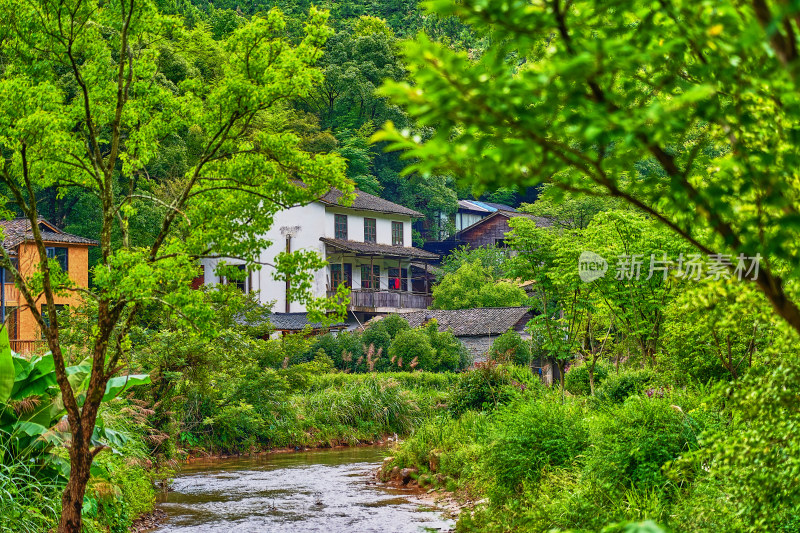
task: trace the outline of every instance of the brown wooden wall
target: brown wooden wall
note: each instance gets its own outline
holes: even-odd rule
[[[498,215],[492,217],[473,227],[462,231],[459,236],[461,240],[465,242],[473,249],[483,246],[492,245],[505,239],[505,234],[511,230],[508,217],[502,215]]]

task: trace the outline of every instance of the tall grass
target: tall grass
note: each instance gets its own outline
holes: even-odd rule
[[[391,380],[397,383],[404,389],[417,389],[447,391],[458,379],[459,374],[448,372],[437,373],[427,372],[393,372],[391,373],[373,373],[359,374],[331,373],[319,374],[311,378],[308,385],[308,392],[322,391],[333,388],[341,388],[355,384],[362,384],[376,380],[386,381]]]
[[[0,532],[38,533],[51,530],[56,526],[60,512],[60,497],[63,486],[55,481],[42,480],[35,476],[37,465],[29,459],[12,455],[6,447],[0,446],[0,514]]]
[[[396,379],[366,375],[362,379],[344,381],[339,387],[331,386],[301,397],[302,409],[307,419],[311,418],[318,429],[327,426],[339,427],[344,426],[364,429],[368,427],[380,433],[390,433],[407,434],[420,424],[430,411],[433,397],[431,392],[405,390]]]

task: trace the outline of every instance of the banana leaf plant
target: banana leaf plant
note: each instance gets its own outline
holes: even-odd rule
[[[65,410],[56,378],[54,362],[51,352],[28,359],[11,352],[7,327],[0,328],[0,463],[15,461],[25,458],[32,458],[40,463],[42,475],[69,476],[69,462],[57,453],[57,449],[69,442],[70,436],[65,419]],[[75,365],[67,367],[68,378],[79,404],[83,403],[91,371],[91,360],[87,358]],[[112,378],[107,384],[103,400],[107,402],[115,398],[131,387],[149,383],[151,378],[146,373]],[[125,435],[105,427],[99,419],[91,439],[94,445],[104,445],[114,450],[123,445],[127,439]]]

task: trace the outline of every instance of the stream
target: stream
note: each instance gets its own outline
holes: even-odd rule
[[[185,465],[172,484],[172,490],[163,496],[158,506],[168,517],[153,533],[216,533],[287,532],[296,533],[319,532],[366,532],[399,533],[429,531],[450,531],[455,521],[447,519],[436,509],[416,499],[411,491],[387,486],[377,481],[374,475],[384,455],[384,448],[369,447],[275,454],[253,457],[198,461]]]

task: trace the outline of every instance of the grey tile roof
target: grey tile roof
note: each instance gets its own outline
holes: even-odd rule
[[[425,216],[419,212],[382,198],[356,189],[355,191],[355,197],[351,205],[347,206],[340,202],[343,194],[339,189],[332,188],[327,194],[320,198],[320,202],[329,205],[339,206],[357,210],[373,211],[390,214],[399,214],[417,218]]]
[[[0,226],[3,230],[4,238],[2,245],[6,250],[10,250],[24,242],[33,240],[33,234],[29,220],[25,218],[17,218],[12,220],[0,220]],[[87,245],[99,245],[98,241],[75,235],[64,232],[40,217],[39,222],[41,235],[44,242],[49,243],[57,243]]]
[[[496,335],[503,333],[513,328],[524,319],[526,323],[531,316],[528,307],[501,307],[497,308],[478,308],[455,310],[426,310],[403,313],[399,314],[407,320],[412,327],[417,327],[431,319],[436,319],[440,331],[451,330],[455,336],[473,336]]]
[[[433,260],[438,258],[438,255],[424,250],[412,247],[385,245],[387,244],[368,243],[357,241],[321,237],[320,240],[327,245],[335,247],[345,251],[366,255],[406,257],[418,259],[428,259]]]
[[[340,322],[326,326],[319,322],[308,322],[307,313],[299,313],[274,313],[269,316],[269,320],[275,330],[284,331],[302,331],[307,325],[314,329],[330,328],[337,329],[347,327],[345,323]]]

